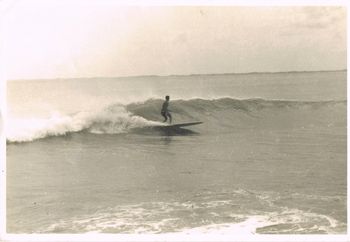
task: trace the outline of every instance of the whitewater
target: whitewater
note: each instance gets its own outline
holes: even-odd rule
[[[192,235],[201,234],[346,234],[347,221],[346,194],[346,126],[347,122],[346,71],[326,72],[264,73],[212,75],[125,77],[115,78],[89,78],[42,80],[16,80],[7,82],[7,115],[5,120],[7,147],[7,231],[11,233],[94,233]],[[170,108],[175,123],[202,121],[201,125],[166,132],[153,127],[163,125],[160,110],[165,95],[170,95]]]

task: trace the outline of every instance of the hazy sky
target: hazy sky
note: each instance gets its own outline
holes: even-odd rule
[[[136,75],[157,75],[207,73],[313,70],[346,69],[346,7],[255,7],[221,6],[169,6],[165,7],[149,6],[116,6],[109,1],[102,4],[98,1],[33,1],[14,1],[7,9],[3,25],[3,38],[6,74],[9,79],[75,77],[117,76]]]

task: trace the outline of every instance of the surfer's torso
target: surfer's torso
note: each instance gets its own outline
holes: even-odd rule
[[[165,101],[163,104],[161,112],[168,112],[169,101]]]

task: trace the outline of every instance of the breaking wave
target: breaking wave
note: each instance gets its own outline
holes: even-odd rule
[[[110,105],[99,110],[89,111],[82,111],[71,114],[64,114],[53,111],[49,117],[45,118],[7,118],[6,132],[7,142],[27,142],[52,136],[62,136],[72,133],[85,131],[90,133],[103,134],[116,134],[125,133],[136,128],[141,128],[162,124],[162,118],[159,112],[163,100],[157,99],[149,99],[143,102],[131,103],[127,105],[117,104]],[[315,118],[319,122],[327,122],[327,118],[332,118],[332,112],[338,112],[346,114],[346,101],[333,101],[311,102],[252,99],[241,100],[230,98],[209,99],[172,100],[170,109],[173,114],[175,122],[201,121],[205,122],[213,128],[220,128],[224,127],[229,128],[233,125],[236,127],[253,126],[257,124],[258,119],[260,124],[263,117],[272,117],[282,113],[295,113],[292,115],[301,116],[308,115]],[[328,120],[328,123],[335,120]]]

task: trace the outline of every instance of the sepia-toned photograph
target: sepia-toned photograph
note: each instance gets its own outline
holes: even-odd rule
[[[69,1],[49,0],[1,1],[3,70],[5,95],[0,117],[5,151],[2,155],[4,188],[1,194],[4,201],[4,235],[53,235],[111,235],[164,236],[169,239],[211,236],[258,238],[263,235],[347,235],[347,5],[246,5],[204,3],[192,1],[188,4],[140,2],[132,4],[120,1],[76,0]]]

